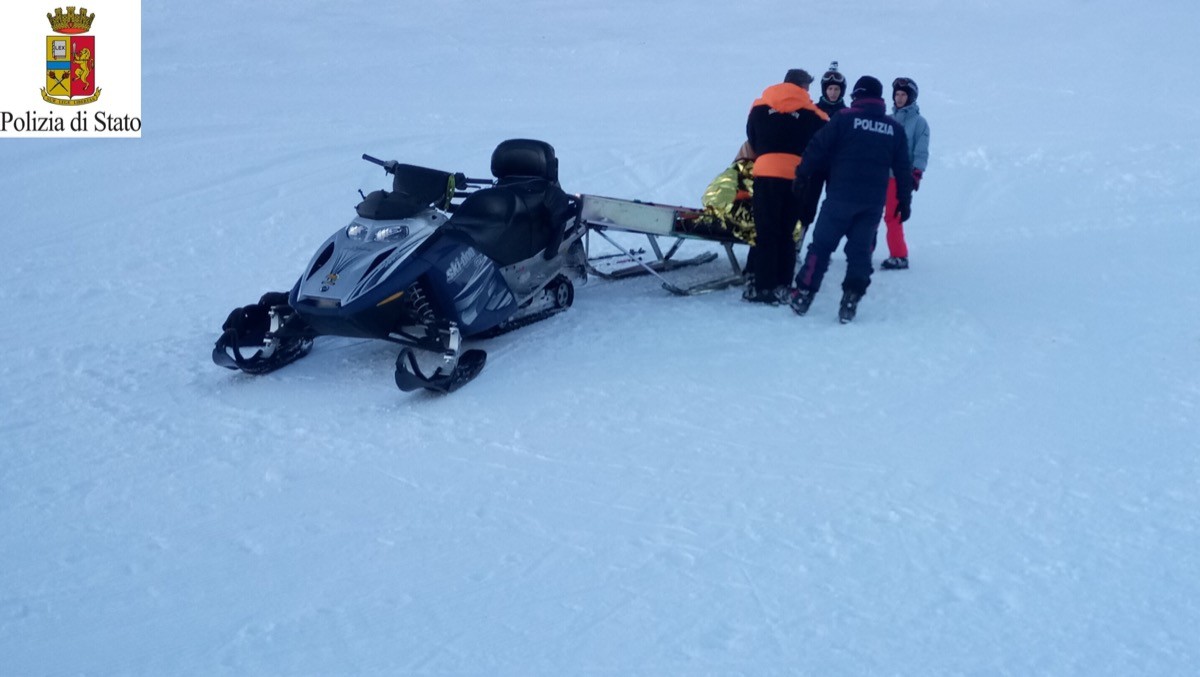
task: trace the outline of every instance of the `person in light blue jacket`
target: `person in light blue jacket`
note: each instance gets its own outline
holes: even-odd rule
[[[919,91],[917,84],[912,78],[900,77],[892,82],[894,110],[891,116],[905,128],[912,167],[913,190],[918,190],[929,159],[930,129],[916,102]],[[886,239],[890,256],[882,262],[881,268],[891,270],[905,269],[909,267],[907,245],[905,239],[903,225],[896,212],[898,202],[895,177],[889,183],[884,220],[887,228]]]

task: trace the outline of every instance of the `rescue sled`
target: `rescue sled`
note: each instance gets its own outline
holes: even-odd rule
[[[617,249],[616,253],[597,255],[588,259],[588,271],[604,279],[617,279],[646,274],[655,276],[667,291],[680,296],[695,295],[727,288],[743,283],[743,271],[733,251],[733,245],[746,243],[707,217],[702,209],[585,194],[580,196],[580,220],[587,228],[586,240],[589,254],[593,251],[590,240],[593,233]],[[719,244],[723,248],[730,267],[730,273],[687,286],[677,285],[666,279],[662,273],[712,262],[720,257],[719,253],[711,251],[687,258],[677,258],[682,245],[690,240]],[[650,249],[626,247],[610,237],[610,230],[645,235]],[[661,240],[669,242],[665,252]]]

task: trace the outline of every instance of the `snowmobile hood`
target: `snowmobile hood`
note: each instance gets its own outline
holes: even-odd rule
[[[342,308],[381,286],[401,264],[416,253],[421,244],[447,220],[443,213],[428,208],[425,212],[410,218],[391,220],[375,220],[359,217],[330,237],[315,254],[299,284],[299,297],[338,303]]]
[[[800,87],[789,83],[780,83],[767,88],[759,99],[754,102],[753,107],[764,105],[782,113],[791,113],[803,110],[808,110],[816,114],[823,120],[828,120],[828,115],[822,111],[815,105],[807,91]]]

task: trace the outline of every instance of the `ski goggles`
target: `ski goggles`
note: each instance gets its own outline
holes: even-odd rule
[[[845,82],[846,82],[844,77],[840,72],[832,71],[825,74],[822,79],[822,84],[827,85],[833,84],[835,85],[844,86]]]
[[[903,77],[899,77],[894,80],[892,84],[893,91],[901,89],[915,88],[915,86],[911,79]]]

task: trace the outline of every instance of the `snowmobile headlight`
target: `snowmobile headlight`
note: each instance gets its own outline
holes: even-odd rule
[[[375,231],[373,238],[376,242],[384,242],[401,240],[408,237],[409,231],[408,226],[398,225],[396,226],[389,226],[381,228]]]
[[[346,229],[345,234],[350,238],[356,240],[365,240],[369,229],[366,225],[356,222],[350,224]]]

